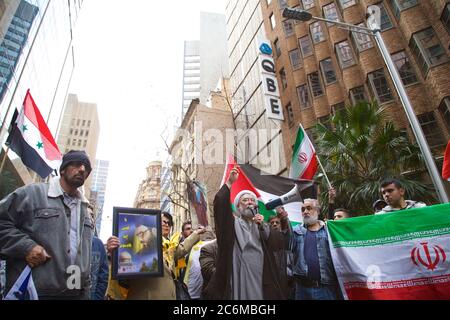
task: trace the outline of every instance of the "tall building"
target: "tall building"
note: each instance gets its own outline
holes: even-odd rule
[[[171,166],[168,162],[166,165],[162,167],[161,178],[161,204],[160,206],[161,210],[167,212],[172,213],[172,208],[171,201],[169,197],[170,191],[172,187],[171,172]]]
[[[215,194],[219,191],[224,169],[224,165],[226,158],[227,146],[224,142],[227,135],[227,129],[233,131],[233,117],[225,93],[228,92],[229,80],[223,80],[222,84],[218,90],[210,93],[211,107],[200,104],[198,99],[192,102],[170,147],[169,152],[172,157],[172,180],[171,197],[174,220],[175,230],[180,230],[183,222],[192,221],[195,226],[198,222],[194,207],[189,200],[187,183],[195,181],[204,187],[208,204],[207,213],[210,226],[214,226],[214,220],[212,207]],[[217,145],[208,140],[213,136]],[[208,159],[209,154],[215,161]],[[219,142],[221,136],[223,141]]]
[[[83,2],[78,0],[60,1],[2,0],[0,4],[0,143],[3,147],[7,137],[7,133],[14,111],[21,108],[26,92],[30,90],[38,106],[52,133],[56,137],[75,63],[72,43],[73,37],[73,30]],[[34,181],[33,174],[29,172],[17,158],[13,152],[9,152],[6,161],[5,167],[0,177],[0,184],[4,183],[3,179],[7,176],[8,182],[13,189]],[[2,147],[0,159],[4,158],[4,152]]]
[[[224,15],[214,13],[200,12],[200,41],[185,41],[183,81],[183,99],[182,118],[185,115],[193,99],[199,99],[201,104],[206,105],[211,92],[217,87],[222,78],[228,78],[229,74],[229,67],[227,53],[226,30],[226,20]]]
[[[388,1],[370,0],[313,0],[271,1],[259,0],[263,16],[265,33],[272,43],[282,104],[286,115],[286,120],[282,126],[286,156],[290,160],[299,123],[303,124],[312,137],[310,130],[317,122],[328,123],[330,116],[342,109],[346,105],[353,105],[362,100],[375,100],[386,109],[389,116],[400,129],[404,129],[410,138],[414,139],[410,126],[375,40],[368,35],[344,30],[334,25],[318,21],[300,22],[282,18],[282,9],[288,6],[300,8],[308,11],[314,16],[337,20],[356,25],[365,24],[367,7],[376,4],[381,8],[381,23],[382,35],[394,61],[432,151],[437,157],[442,156],[446,144],[450,137],[450,62],[449,54],[450,32],[450,3],[441,0],[413,1],[392,0]],[[250,36],[253,32],[245,32]]]
[[[147,177],[140,185],[137,192],[134,204],[134,208],[160,210],[161,200],[161,179],[162,161],[155,161],[151,162],[147,168]]]
[[[79,101],[77,95],[69,93],[57,141],[57,143],[62,153],[66,153],[71,150],[84,150],[88,154],[92,164],[95,164],[98,143],[100,130],[100,126],[97,105],[93,103],[88,103]],[[91,174],[84,186],[86,196],[89,200],[93,176]]]
[[[91,197],[95,201],[91,201],[91,204],[95,203],[96,222],[96,226],[98,234],[100,234],[102,218],[103,214],[103,208],[105,201],[105,197],[107,185],[110,161],[96,160],[94,168],[92,174]]]
[[[265,42],[267,37],[264,26],[262,4],[266,1],[252,0],[229,0],[226,7],[228,46],[230,69],[230,89],[234,116],[237,128],[242,131],[238,135],[238,142],[240,146],[238,151],[240,160],[247,162],[267,172],[278,174],[286,172],[286,158],[282,142],[283,116],[282,109],[276,117],[268,112],[271,108],[272,99],[267,93],[267,88],[263,83],[263,71],[260,63],[261,55],[261,44]],[[275,159],[269,163],[262,163],[260,155],[270,155],[273,147]],[[256,139],[250,135],[258,130],[267,134],[266,139]],[[276,86],[276,78],[271,74],[271,79]]]

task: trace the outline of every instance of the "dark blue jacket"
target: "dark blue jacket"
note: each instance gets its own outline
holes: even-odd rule
[[[91,274],[92,283],[91,290],[91,300],[104,300],[106,293],[108,285],[109,274],[108,261],[106,251],[102,242],[99,238],[95,237],[94,236],[92,244],[92,251]]]

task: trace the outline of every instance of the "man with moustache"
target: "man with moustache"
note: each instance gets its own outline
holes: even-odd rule
[[[44,300],[85,300],[89,299],[91,281],[90,276],[91,266],[92,239],[94,231],[94,224],[88,209],[88,201],[79,189],[85,182],[92,170],[90,161],[85,151],[69,151],[63,158],[59,177],[51,179],[49,183],[38,183],[19,188],[0,202],[0,257],[7,260],[7,278],[6,293],[11,288],[27,264],[33,269],[32,274],[39,299]]]
[[[328,235],[325,223],[319,220],[319,213],[320,209],[318,200],[312,199],[306,199],[302,207],[303,225],[298,225],[293,228],[293,232],[291,238],[291,247],[294,257],[294,262],[293,273],[296,283],[295,296],[296,300],[337,300],[342,298],[332,260],[329,244]]]

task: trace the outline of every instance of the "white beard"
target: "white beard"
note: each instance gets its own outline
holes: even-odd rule
[[[253,211],[251,207],[249,207],[244,210],[239,209],[239,211],[238,212],[241,217],[241,218],[245,219],[249,219],[254,217],[255,214],[254,209]]]
[[[318,217],[307,217],[309,218],[304,218],[303,221],[306,226],[310,226],[316,224],[318,221]]]

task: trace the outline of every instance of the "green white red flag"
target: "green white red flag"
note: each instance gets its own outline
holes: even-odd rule
[[[334,265],[345,298],[351,300],[421,300],[450,299],[450,203],[436,206],[408,210],[382,215],[374,215],[343,220],[328,223],[328,228],[330,239],[330,247]]]
[[[268,220],[271,215],[277,215],[275,211],[266,209],[265,204],[272,200],[276,199],[292,190],[297,183],[301,190],[300,193],[303,199],[316,197],[317,193],[316,184],[312,181],[299,181],[278,176],[270,175],[248,164],[238,164],[233,156],[229,155],[227,161],[222,184],[225,184],[228,179],[233,168],[238,168],[239,172],[239,178],[233,185],[231,191],[230,201],[235,212],[234,203],[235,198],[241,191],[245,190],[252,191],[257,196],[258,200],[259,212]],[[294,202],[284,205],[284,207],[289,216],[292,225],[302,223],[301,206],[301,202]]]
[[[315,149],[307,134],[302,125],[301,124],[298,133],[294,149],[293,157],[291,163],[290,175],[289,175],[291,179],[299,179],[312,180],[317,172],[318,168],[318,163]]]

